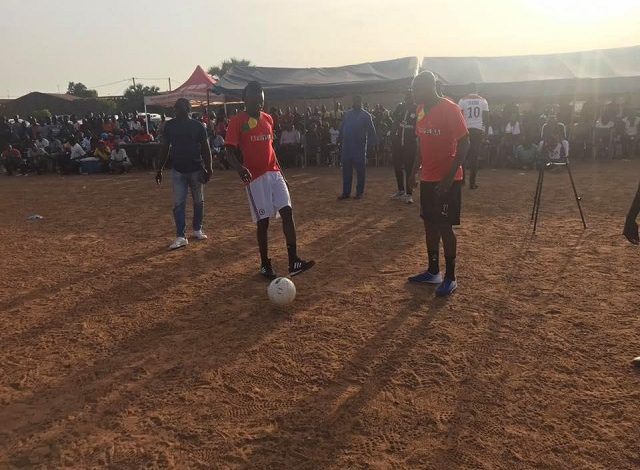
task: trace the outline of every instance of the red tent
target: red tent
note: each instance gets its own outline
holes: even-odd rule
[[[224,104],[224,96],[214,94],[210,91],[217,82],[217,78],[207,73],[201,66],[198,65],[188,80],[175,90],[154,96],[148,96],[144,98],[145,106],[158,106],[169,107],[173,106],[178,98],[186,98],[191,102],[193,107],[197,107],[206,106],[210,104]]]

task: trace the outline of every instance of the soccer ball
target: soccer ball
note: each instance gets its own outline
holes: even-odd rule
[[[279,306],[284,306],[290,304],[296,298],[296,288],[293,282],[289,278],[280,277],[271,282],[268,288],[268,296],[272,303]]]

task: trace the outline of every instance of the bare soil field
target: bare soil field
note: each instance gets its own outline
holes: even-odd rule
[[[567,175],[560,170],[546,176],[538,234],[532,238],[529,223],[537,173],[503,169],[480,171],[478,191],[463,190],[462,226],[458,229],[458,290],[449,300],[435,299],[432,288],[406,284],[406,277],[425,268],[426,252],[418,205],[410,206],[388,199],[395,186],[391,169],[370,169],[365,200],[337,202],[340,180],[337,168],[287,171],[298,226],[300,255],[317,260],[316,268],[295,278],[299,298],[285,310],[269,305],[265,282],[256,275],[259,262],[254,230],[241,182],[232,173],[218,172],[205,190],[205,229],[211,238],[175,252],[166,251],[174,233],[169,180],[158,189],[151,174],[140,172],[122,176],[0,177],[0,468],[372,469],[640,469],[640,370],[630,364],[640,353],[640,252],[619,234],[640,174],[640,162],[576,163],[574,171],[589,226],[583,231]],[[286,271],[286,251],[279,220],[271,225],[271,252],[277,270]],[[43,214],[44,220],[28,221],[30,214]]]

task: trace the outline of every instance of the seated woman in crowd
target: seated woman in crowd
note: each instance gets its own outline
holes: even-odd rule
[[[109,148],[104,140],[100,140],[97,144],[96,151],[95,149],[94,156],[101,162],[103,170],[105,171],[108,169],[111,152]]]

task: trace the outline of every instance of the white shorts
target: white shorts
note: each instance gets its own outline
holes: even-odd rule
[[[291,201],[288,189],[284,178],[280,172],[268,172],[254,180],[246,187],[247,191],[252,219],[254,223],[265,218],[277,217],[280,209],[291,205]]]

